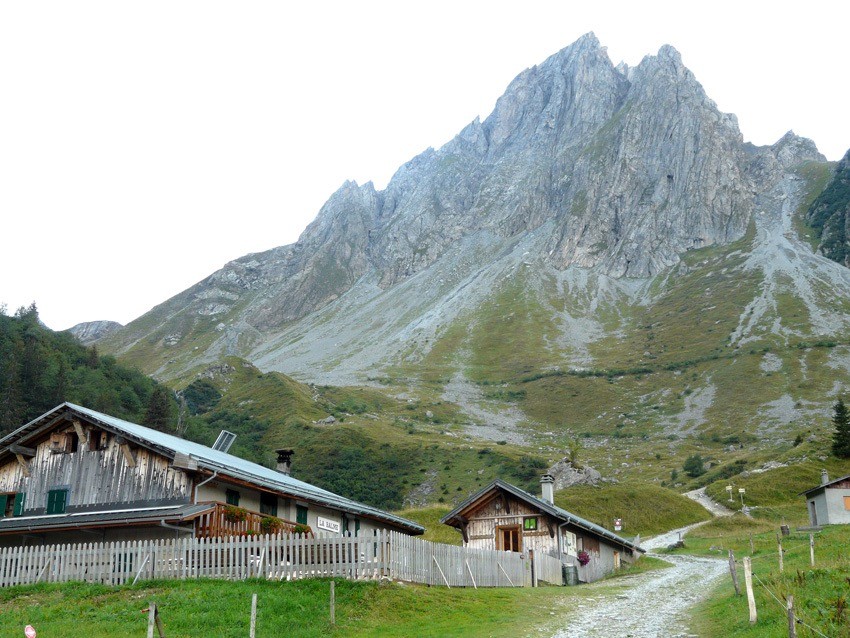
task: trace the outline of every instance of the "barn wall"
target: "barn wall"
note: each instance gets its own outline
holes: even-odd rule
[[[45,514],[48,490],[60,488],[68,489],[67,512],[91,510],[131,503],[137,506],[145,504],[188,503],[190,495],[190,480],[184,472],[171,467],[168,459],[141,447],[134,447],[135,467],[130,467],[115,437],[110,435],[104,448],[91,451],[87,439],[78,443],[77,451],[53,453],[50,434],[34,445],[35,457],[28,459],[29,477],[25,475],[24,469],[13,456],[0,466],[0,492],[24,493],[26,497],[23,515]],[[101,432],[83,423],[87,437]]]

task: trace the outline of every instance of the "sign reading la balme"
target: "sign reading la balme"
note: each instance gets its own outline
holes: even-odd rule
[[[332,532],[337,534],[341,532],[341,526],[340,522],[328,519],[322,517],[318,517],[317,524],[317,528],[323,530]]]

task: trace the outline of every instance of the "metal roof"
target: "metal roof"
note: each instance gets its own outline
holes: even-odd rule
[[[563,522],[573,524],[578,527],[623,546],[645,553],[644,549],[620,536],[604,528],[550,503],[500,479],[495,479],[492,483],[477,492],[465,500],[453,510],[440,519],[441,523],[452,525],[451,521],[489,492],[497,489],[501,489],[524,501]]]
[[[255,484],[264,488],[349,513],[374,519],[395,525],[415,534],[424,533],[424,527],[412,521],[370,506],[359,503],[239,457],[169,434],[155,430],[70,403],[63,403],[0,440],[0,455],[8,451],[8,446],[35,432],[63,415],[67,411],[119,433],[143,446],[154,449],[172,458],[178,453],[188,455],[197,460],[198,467]]]
[[[0,534],[31,531],[48,531],[54,529],[85,528],[145,524],[157,524],[161,522],[174,523],[193,519],[202,514],[215,508],[214,504],[202,504],[147,508],[130,510],[126,509],[53,515],[24,516],[0,518]]]
[[[850,475],[847,475],[824,483],[800,493],[799,495],[808,495],[809,493],[828,488],[837,483],[850,479]]]

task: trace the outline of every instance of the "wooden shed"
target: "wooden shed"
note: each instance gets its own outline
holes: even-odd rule
[[[537,497],[502,480],[498,479],[471,496],[442,518],[441,522],[456,528],[462,533],[464,547],[492,549],[525,553],[546,554],[558,558],[567,566],[576,570],[580,582],[591,582],[620,567],[624,563],[632,563],[645,551],[639,547],[638,540],[629,540],[556,506],[554,502],[553,477],[546,475],[541,479],[542,497]]]

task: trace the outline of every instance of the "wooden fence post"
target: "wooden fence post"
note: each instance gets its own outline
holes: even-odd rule
[[[814,567],[815,565],[814,541],[814,534],[812,533],[809,534],[810,546],[810,558],[811,566]]]
[[[147,638],[154,638],[155,619],[156,615],[156,605],[153,601],[149,605],[148,623],[147,630]]]
[[[743,565],[745,573],[745,585],[748,603],[749,615],[749,620],[750,624],[755,624],[757,620],[757,613],[753,590],[752,579],[752,569],[750,557],[743,557]]]
[[[737,597],[741,595],[737,574],[736,564],[733,551],[729,549],[729,557],[728,555],[730,573]]]
[[[778,551],[779,559],[779,570],[781,574],[784,570],[784,559],[782,545],[781,536],[777,534]]]
[[[335,625],[335,581],[331,579],[330,586],[330,621],[331,625]]]
[[[789,638],[797,638],[796,626],[796,622],[794,609],[793,602],[793,595],[788,595],[787,600],[787,608],[788,624]]]
[[[252,596],[251,606],[250,627],[250,633],[249,631],[250,638],[255,638],[256,634],[257,603],[257,595],[255,592]]]
[[[165,634],[163,625],[158,613],[157,603],[151,602],[149,606],[148,624],[147,631],[147,638],[153,638],[154,634],[154,628],[156,628],[159,638],[165,638]]]
[[[749,536],[750,552],[751,557],[754,553],[754,548],[753,537],[751,533]]]

